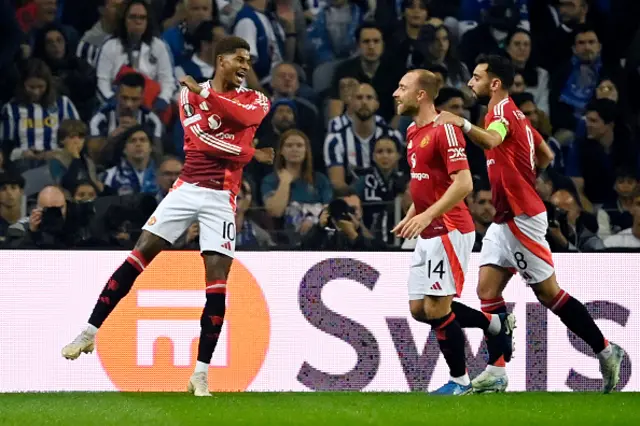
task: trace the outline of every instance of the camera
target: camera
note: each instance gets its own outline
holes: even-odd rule
[[[41,223],[39,228],[41,232],[56,234],[60,233],[64,230],[65,224],[65,220],[62,213],[62,207],[46,207],[42,209],[42,218]]]
[[[329,214],[330,218],[335,221],[346,220],[352,220],[350,215],[356,213],[355,209],[347,204],[343,199],[335,199],[329,204],[328,209]]]

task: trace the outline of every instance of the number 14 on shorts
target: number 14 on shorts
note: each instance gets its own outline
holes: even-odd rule
[[[432,264],[432,260],[428,260],[427,267],[428,274],[428,278],[432,278],[432,273],[435,274],[433,275],[438,274],[440,279],[442,280],[445,273],[444,268],[444,260],[440,260],[437,264],[434,260]],[[434,263],[435,267],[431,268]]]

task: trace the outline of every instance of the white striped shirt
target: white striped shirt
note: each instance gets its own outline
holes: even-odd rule
[[[91,119],[89,125],[89,132],[91,137],[106,137],[119,126],[119,118],[116,109],[116,102],[112,100],[99,109],[97,113]],[[139,124],[145,127],[152,133],[153,137],[158,139],[162,137],[163,129],[162,123],[157,115],[153,112],[141,106],[136,115],[136,119]]]
[[[4,106],[0,115],[0,134],[3,142],[13,142],[18,149],[18,153],[31,149],[35,151],[48,151],[58,149],[57,136],[59,125],[63,119],[78,119],[79,115],[71,100],[65,96],[60,96],[52,106],[46,107],[34,103],[23,105],[13,101]],[[12,158],[16,156],[12,154]]]
[[[358,170],[370,167],[372,163],[373,150],[375,141],[382,137],[389,137],[397,141],[399,147],[405,144],[400,132],[388,126],[382,117],[376,116],[376,125],[373,134],[368,138],[364,139],[355,134],[351,120],[345,113],[329,122],[329,131],[325,139],[324,146],[324,154],[325,164],[327,168],[334,166],[343,166],[353,169]]]

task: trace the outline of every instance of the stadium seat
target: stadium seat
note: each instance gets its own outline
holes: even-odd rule
[[[341,60],[323,63],[314,70],[312,78],[312,85],[317,94],[321,94],[329,89],[330,89],[334,73],[336,68],[343,61]]]
[[[25,180],[26,184],[24,190],[25,197],[29,197],[40,192],[41,189],[48,185],[55,185],[55,182],[52,177],[48,165],[45,165],[40,167],[28,170],[22,174]]]

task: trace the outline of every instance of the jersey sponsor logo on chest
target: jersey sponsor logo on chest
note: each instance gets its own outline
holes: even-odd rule
[[[428,173],[423,173],[411,172],[410,177],[411,175],[411,178],[416,180],[419,181],[431,179]]]

